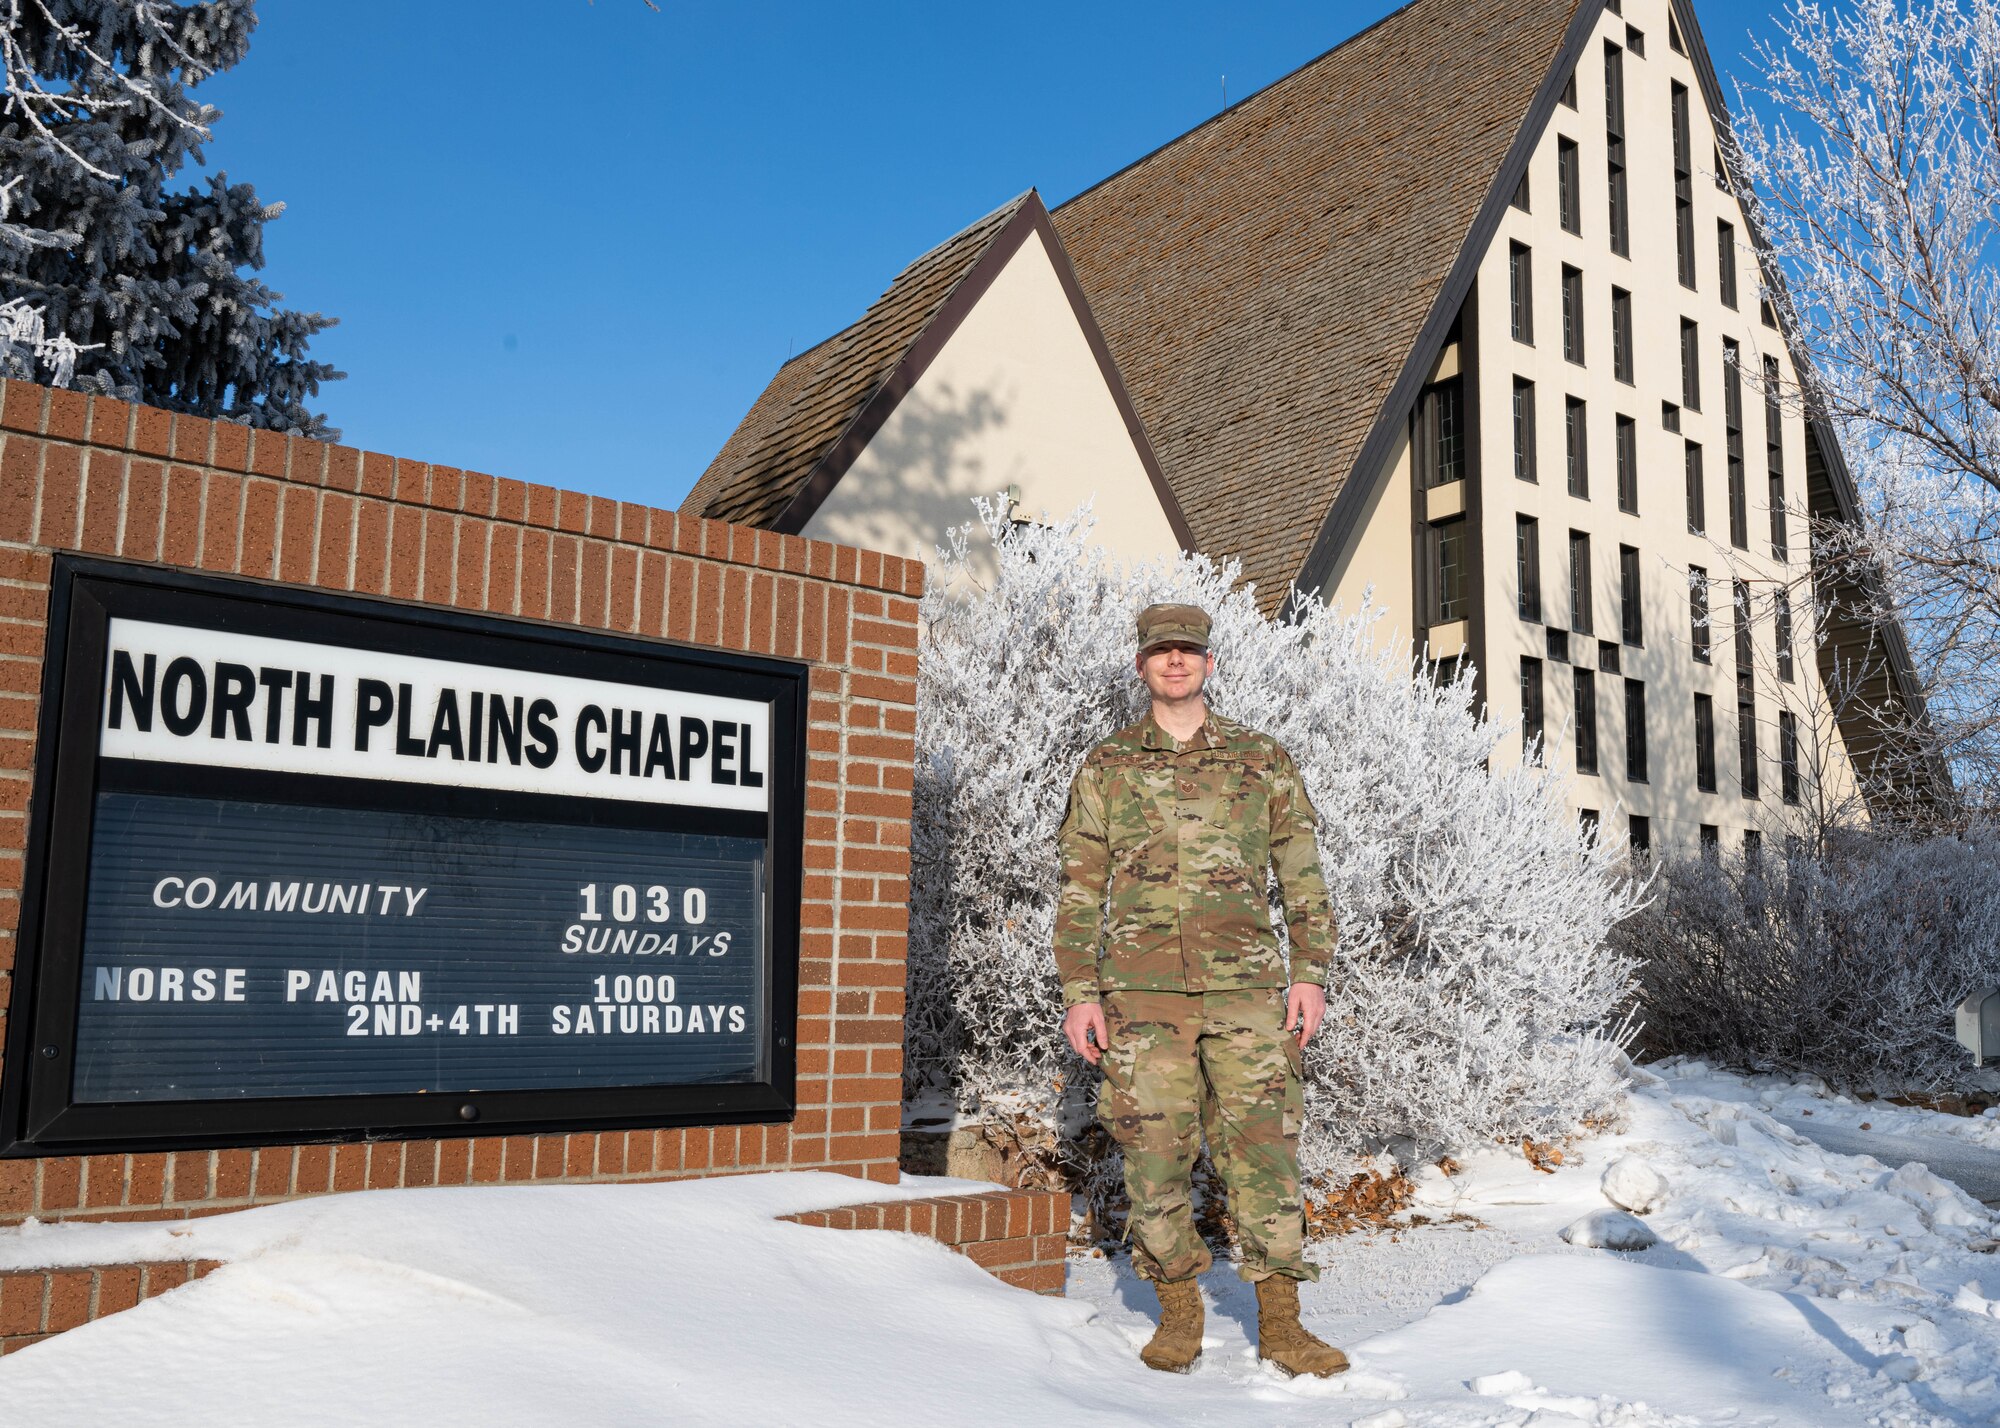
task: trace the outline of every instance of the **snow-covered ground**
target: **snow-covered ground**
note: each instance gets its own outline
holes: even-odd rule
[[[664,1185],[394,1190],[323,1198],[175,1225],[33,1226],[0,1233],[0,1268],[202,1255],[231,1261],[203,1282],[0,1360],[0,1400],[6,1424],[524,1424],[1006,1422],[1407,1425],[1411,1428],[1662,1428],[1709,1424],[1817,1427],[1988,1424],[2000,1419],[2000,1267],[1991,1212],[1926,1173],[1827,1154],[1762,1109],[1772,1086],[1684,1064],[1637,1077],[1623,1130],[1573,1146],[1554,1175],[1498,1148],[1466,1158],[1456,1177],[1426,1177],[1425,1225],[1320,1245],[1324,1276],[1304,1297],[1310,1324],[1352,1354],[1355,1370],[1336,1381],[1286,1381],[1254,1361],[1254,1298],[1225,1266],[1210,1274],[1208,1349],[1190,1376],[1156,1375],[1136,1362],[1153,1304],[1122,1259],[1073,1261],[1067,1301],[1012,1291],[941,1247],[908,1236],[809,1229],[771,1219],[781,1212],[952,1189],[960,1182],[910,1181],[892,1190],[825,1175],[762,1176]],[[1638,1157],[1666,1180],[1665,1202],[1645,1218],[1661,1243],[1637,1254],[1576,1247],[1559,1232],[1608,1203],[1599,1185],[1607,1166]],[[1895,1111],[1897,1131],[1963,1135],[1929,1112]]]

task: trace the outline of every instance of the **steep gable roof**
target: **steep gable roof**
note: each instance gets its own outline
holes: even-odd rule
[[[815,347],[790,359],[778,372],[683,502],[682,509],[748,525],[770,526],[801,489],[814,468],[888,378],[998,234],[1030,198],[1023,193],[911,262],[858,321]]]
[[[857,322],[783,365],[682,503],[681,509],[720,519],[795,533],[801,529],[1024,241],[1037,233],[1044,239],[1059,280],[1177,538],[1191,546],[1189,530],[1165,480],[1099,329],[1092,317],[1040,197],[1031,189],[911,262]]]
[[[1456,306],[1478,254],[1466,241],[1507,199],[1501,173],[1531,146],[1530,119],[1547,108],[1600,5],[1576,0],[1419,0],[1057,208],[1052,216],[1201,549],[1235,558],[1274,604],[1324,546],[1335,501],[1356,469],[1382,464]]]

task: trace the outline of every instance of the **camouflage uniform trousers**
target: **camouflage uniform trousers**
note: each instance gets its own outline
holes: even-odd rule
[[[1285,992],[1262,988],[1197,994],[1151,991],[1113,991],[1102,997],[1108,1033],[1098,1107],[1099,1119],[1123,1152],[1135,1269],[1144,1279],[1177,1280],[1204,1272],[1213,1260],[1193,1221],[1190,1177],[1204,1133],[1237,1234],[1243,1279],[1255,1281],[1275,1275],[1317,1280],[1317,1268],[1304,1260],[1297,1143],[1304,1116],[1300,1053],[1294,1035],[1284,1030]]]

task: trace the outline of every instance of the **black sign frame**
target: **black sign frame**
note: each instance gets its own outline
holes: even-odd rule
[[[53,562],[38,742],[0,1094],[0,1158],[789,1121],[796,1112],[796,1042],[809,670],[805,663],[320,590],[61,554]],[[71,1099],[74,1028],[82,991],[83,931],[109,636],[113,616],[755,700],[770,708],[764,968],[763,1079],[756,1082],[77,1104]],[[477,817],[548,818],[560,806],[564,821],[657,828],[664,817],[700,822],[706,809],[428,784],[414,786],[442,812]],[[383,790],[374,780],[189,766],[209,789],[337,808]]]

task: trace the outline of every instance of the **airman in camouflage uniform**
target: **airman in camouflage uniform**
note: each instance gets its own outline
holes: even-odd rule
[[[1347,1360],[1298,1325],[1297,1284],[1318,1274],[1304,1258],[1297,1146],[1303,1115],[1301,1056],[1324,1011],[1324,982],[1335,935],[1314,836],[1315,816],[1296,765],[1273,739],[1207,711],[1200,688],[1213,667],[1207,615],[1195,607],[1165,604],[1140,613],[1138,667],[1154,698],[1151,714],[1093,749],[1076,777],[1059,839],[1065,872],[1053,932],[1066,1009],[1065,1031],[1078,1053],[1102,1066],[1099,1117],[1124,1153],[1135,1267],[1161,1293],[1162,1326],[1141,1357],[1152,1367],[1185,1370],[1199,1353],[1202,1312],[1196,1279],[1213,1261],[1192,1220],[1190,1176],[1203,1133],[1240,1239],[1242,1276],[1258,1285],[1261,1354],[1291,1372],[1338,1373]],[[1293,959],[1289,978],[1269,919],[1266,872],[1276,871]]]

